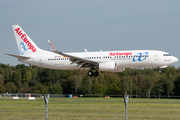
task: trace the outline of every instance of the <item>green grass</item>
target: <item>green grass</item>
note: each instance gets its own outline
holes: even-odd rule
[[[123,98],[67,98],[50,98],[48,108],[48,119],[53,120],[57,119],[58,120],[113,120],[120,119],[125,120],[125,107]],[[128,120],[142,120],[146,119],[151,120],[170,120],[168,119],[176,120],[180,119],[180,100],[176,99],[140,99],[130,98],[128,105]],[[45,106],[44,99],[40,98],[36,98],[36,100],[29,100],[26,98],[21,98],[18,100],[13,100],[12,97],[0,97],[0,120],[28,120],[32,119],[43,120],[45,119]]]

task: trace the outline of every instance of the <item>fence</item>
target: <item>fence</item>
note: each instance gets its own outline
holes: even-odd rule
[[[84,94],[50,94],[50,98],[66,98],[71,96],[69,95],[73,96],[82,97],[102,97],[109,96],[111,98],[123,98],[124,95],[100,95],[86,94],[82,95]],[[29,93],[0,93],[0,97],[29,97],[29,95],[32,97],[42,97],[43,95],[44,94]],[[176,99],[180,99],[180,96],[163,96],[155,95],[151,95],[150,98],[165,98]],[[130,95],[130,98],[148,98],[148,96],[146,95]]]
[[[49,119],[73,120],[71,119],[78,120],[97,120],[101,119],[106,120],[125,120],[125,107],[123,98],[120,98],[123,96],[115,96],[108,98],[100,97],[94,98],[96,97],[89,97],[79,98],[67,98],[68,95],[52,95],[51,93],[51,98],[49,99],[48,108],[48,117]],[[12,94],[1,94],[0,101],[0,119],[17,120],[21,120],[21,119],[25,120],[36,119],[36,120],[45,119],[46,114],[45,104],[41,94],[30,94],[37,98],[34,100],[29,100],[25,98],[29,95],[28,93],[24,94]],[[128,102],[128,111],[127,109],[128,114],[127,116],[128,120],[136,120],[143,119],[141,120],[149,119],[147,120],[162,119],[180,119],[180,113],[179,115],[180,107],[180,103],[179,99],[158,99],[130,98]],[[20,97],[19,100],[13,100],[12,97]]]

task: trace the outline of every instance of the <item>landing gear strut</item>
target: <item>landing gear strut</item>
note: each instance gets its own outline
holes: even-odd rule
[[[99,74],[97,70],[96,69],[94,73],[93,71],[94,69],[88,72],[89,77],[90,76],[94,76],[97,77]]]

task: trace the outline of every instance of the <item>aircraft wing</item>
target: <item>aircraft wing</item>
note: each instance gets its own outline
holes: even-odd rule
[[[64,53],[61,52],[55,49],[55,48],[49,40],[48,41],[48,42],[50,46],[52,51],[63,56],[70,58],[70,60],[72,63],[70,64],[74,64],[74,63],[78,64],[78,66],[82,68],[91,67],[95,65],[98,65],[100,63],[97,61],[93,60],[89,60],[75,56]]]
[[[19,59],[30,59],[30,57],[21,56],[17,55],[9,54],[5,53],[5,55],[7,55],[18,58]]]

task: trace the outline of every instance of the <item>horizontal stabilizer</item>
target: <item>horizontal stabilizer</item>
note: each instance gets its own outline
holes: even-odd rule
[[[9,54],[5,53],[5,55],[7,55],[18,58],[19,59],[30,59],[30,57],[21,56],[17,55]]]
[[[160,68],[167,68],[168,66],[166,64],[165,66],[161,66]]]

